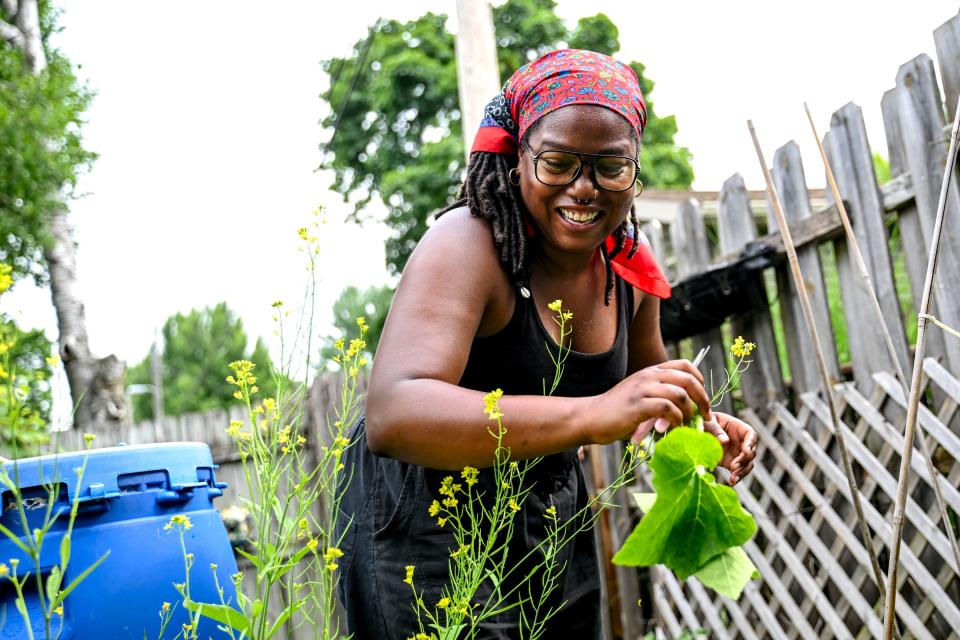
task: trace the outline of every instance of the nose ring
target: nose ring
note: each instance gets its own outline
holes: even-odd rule
[[[599,193],[596,188],[592,197],[588,199],[584,199],[576,198],[578,204],[587,205],[598,197]]]

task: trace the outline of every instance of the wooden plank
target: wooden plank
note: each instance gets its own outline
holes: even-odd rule
[[[820,389],[821,383],[813,355],[815,348],[811,335],[806,326],[799,296],[788,268],[782,266],[777,271],[787,350],[794,389],[799,393]],[[826,364],[831,381],[840,379],[836,348],[831,323],[826,291],[817,246],[811,245],[797,248],[797,258],[810,301]],[[775,186],[788,224],[811,217],[811,211],[799,146],[792,141],[776,150],[771,169]]]
[[[746,404],[756,409],[758,414],[765,418],[767,414],[767,403],[785,397],[785,392],[770,312],[766,305],[762,309],[737,317],[733,321],[733,333],[757,344],[751,367],[743,374],[741,387]],[[749,198],[742,176],[735,174],[723,183],[718,202],[718,222],[721,253],[725,255],[739,253],[746,244],[754,240],[757,235],[755,219],[749,205]],[[762,276],[758,274],[754,287],[765,301],[768,297]]]
[[[816,506],[816,514],[821,515],[855,558],[863,570],[862,574],[866,577],[870,561],[867,552],[858,536],[854,535],[849,526],[833,509],[829,503],[813,484],[810,474],[797,465],[791,454],[787,453],[782,444],[764,429],[758,431],[761,444],[770,451],[778,463],[780,468],[785,470],[807,498]],[[924,624],[915,614],[910,604],[901,598],[897,602],[897,612],[901,619],[916,636],[933,640],[925,630]],[[778,417],[790,416],[789,411],[778,403],[777,411]],[[801,431],[806,432],[800,425],[794,425],[793,429],[797,432]],[[744,413],[749,418],[754,418],[749,410]],[[842,486],[846,487],[845,481]]]
[[[721,621],[716,608],[701,584],[696,578],[691,578],[686,581],[687,590],[692,594],[710,627],[718,640],[733,640],[725,624]]]
[[[674,251],[678,259],[677,266],[677,277],[681,279],[697,273],[705,269],[711,262],[710,251],[701,209],[695,200],[689,199],[680,206],[677,217],[670,230]],[[710,349],[700,367],[706,381],[708,393],[722,385],[726,379],[726,353],[720,329],[716,328],[693,337],[692,342],[694,354],[706,346]],[[728,395],[721,399],[716,407],[721,412],[732,413],[732,399]]]
[[[888,212],[896,211],[912,203],[914,198],[912,182],[909,174],[899,174],[894,177],[888,182],[880,186],[881,197],[884,210]]]
[[[777,640],[789,637],[780,624],[777,618],[770,609],[767,603],[767,599],[755,584],[749,582],[744,590],[744,597],[750,604],[753,610],[755,620],[760,623],[760,628],[765,632],[762,637],[766,637],[777,639]]]
[[[893,477],[867,448],[855,437],[847,426],[841,420],[840,427],[845,436],[848,449],[854,459],[890,498],[891,502],[897,497],[897,479]],[[950,544],[945,534],[939,530],[938,526],[915,501],[912,497],[908,496],[905,513],[910,522],[924,537],[928,542],[955,571],[960,575],[960,567],[957,567]],[[802,400],[827,429],[831,423],[829,410],[826,404],[812,393],[802,395]]]
[[[908,547],[901,550],[901,566],[913,576],[916,587],[923,591],[933,601],[939,612],[953,628],[960,628],[960,609],[944,591],[924,565]],[[829,481],[833,483],[846,499],[850,500],[849,488],[843,472],[833,461],[826,452],[821,449],[810,434],[798,425],[783,432],[796,439],[800,446],[807,455],[816,460],[819,469]],[[876,510],[866,497],[862,497],[864,513],[869,525],[881,540],[889,539],[892,529],[886,518]],[[779,403],[774,403],[773,408],[785,426],[794,420],[787,409]]]
[[[767,560],[764,554],[752,539],[742,546],[761,574],[764,582],[770,589],[776,598],[777,602],[788,616],[792,626],[790,630],[798,633],[800,638],[814,638],[820,636],[810,626],[806,618],[788,590],[780,579],[780,573],[774,570]],[[850,637],[848,632],[839,636],[843,638]],[[767,541],[771,545],[776,545],[774,541]]]
[[[958,98],[960,94],[960,16],[955,16],[934,30],[934,39],[944,91],[944,96],[947,109],[947,120],[952,121],[955,116]]]
[[[855,380],[864,393],[869,394],[873,384],[870,375],[873,371],[895,369],[885,346],[882,328],[875,313],[872,298],[874,292],[882,312],[881,322],[885,322],[892,337],[895,352],[901,368],[909,379],[911,364],[889,250],[883,208],[875,175],[871,150],[861,109],[852,102],[832,114],[825,149],[853,228],[854,234],[873,286],[872,293],[861,277],[852,249],[848,247],[846,237],[834,243],[845,310],[844,314]]]
[[[960,438],[946,427],[931,411],[921,404],[918,413],[918,421],[923,430],[927,435],[935,440],[937,444],[945,449],[955,460],[960,460]],[[885,372],[874,373],[874,379],[885,391],[892,400],[903,409],[906,410],[906,404],[902,388],[898,381],[890,374]]]
[[[932,61],[927,55],[920,55],[902,66],[897,73],[897,114],[899,121],[906,168],[912,177],[920,223],[925,238],[931,237],[941,189],[947,145],[941,134],[945,124],[939,89],[937,85]],[[955,296],[954,287],[960,280],[960,191],[955,179],[948,194],[937,272],[934,282],[933,296],[938,301],[937,316],[949,326],[960,326],[960,296]],[[951,369],[960,371],[960,340],[946,340],[945,344],[948,363]]]
[[[667,628],[667,633],[668,637],[674,639],[679,638],[682,632],[682,628],[673,611],[671,596],[667,592],[666,587],[664,583],[669,580],[675,581],[675,577],[665,570],[658,566],[651,567],[651,573],[653,581],[654,605],[658,618]]]
[[[883,438],[887,445],[889,451],[898,452],[902,451],[903,436],[890,423],[885,420],[884,416],[849,384],[840,384],[837,388],[853,409],[864,418],[873,430]],[[960,491],[943,477],[938,475],[938,480],[945,502],[955,511],[960,512]],[[911,463],[912,473],[929,484],[932,484],[926,465],[919,451],[914,448]]]
[[[702,628],[700,621],[696,616],[685,595],[681,585],[677,578],[668,571],[664,571],[662,576],[664,585],[669,593],[675,607],[680,613],[685,629],[691,631]]]
[[[841,568],[836,559],[802,517],[791,517],[790,523],[820,561],[822,569],[842,592],[844,597],[851,601],[855,614],[874,635],[881,635],[883,626],[882,622],[875,614],[871,604],[866,601]],[[824,618],[829,623],[840,625],[845,633],[849,631],[843,621],[837,618],[833,608],[836,603],[826,602],[814,594],[823,592],[822,585],[818,584],[807,572],[801,559],[792,553],[791,546],[768,518],[759,513],[756,521],[772,546],[776,546],[780,554],[795,575],[801,577],[799,583],[804,587],[819,610],[829,609],[831,617]],[[757,467],[753,473],[759,473],[757,479],[772,496],[782,513],[789,514],[795,511],[796,507],[776,484],[767,481],[771,480],[765,469]],[[737,490],[743,505],[749,512],[756,513],[759,505],[754,497],[747,491]],[[784,554],[794,556],[788,563]]]
[[[927,356],[924,360],[924,373],[930,377],[954,402],[960,402],[960,381],[944,368],[937,359]]]

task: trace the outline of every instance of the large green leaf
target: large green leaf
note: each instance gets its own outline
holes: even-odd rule
[[[716,556],[693,575],[704,585],[733,600],[738,599],[747,583],[752,579],[756,579],[760,577],[758,570],[741,547],[733,547]]]
[[[663,564],[683,579],[695,573],[710,560],[727,549],[741,545],[751,537],[756,529],[756,522],[742,507],[732,488],[718,484],[710,472],[722,458],[722,447],[713,435],[690,428],[679,428],[671,431],[657,445],[650,466],[653,472],[653,485],[657,492],[657,500],[613,558],[615,564],[638,566]]]

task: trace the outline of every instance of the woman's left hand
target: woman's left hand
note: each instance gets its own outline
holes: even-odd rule
[[[755,430],[748,424],[730,415],[714,411],[712,420],[704,422],[704,430],[717,436],[723,448],[723,457],[718,465],[730,470],[729,485],[733,486],[753,470],[757,444],[757,435]]]

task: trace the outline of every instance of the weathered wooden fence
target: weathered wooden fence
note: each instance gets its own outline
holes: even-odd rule
[[[752,366],[743,379],[739,411],[760,433],[760,447],[753,476],[736,487],[743,503],[758,521],[758,534],[745,547],[761,574],[736,603],[717,595],[692,578],[682,582],[660,567],[650,570],[649,607],[621,607],[621,628],[655,632],[658,637],[674,638],[701,629],[715,639],[881,637],[882,603],[861,538],[814,361],[813,349],[786,264],[779,264],[755,281],[770,301],[769,307],[733,317],[726,327],[683,341],[673,349],[689,356],[708,343],[719,357],[737,334],[759,343]],[[949,138],[949,126],[960,91],[960,15],[934,31],[944,92],[937,85],[933,60],[921,55],[902,66],[881,102],[893,180],[878,186],[860,107],[849,103],[834,113],[824,143],[894,342],[897,358],[909,377],[913,362],[906,329],[915,322]],[[874,546],[885,571],[905,419],[905,394],[894,376],[880,330],[833,207],[812,212],[798,146],[792,141],[777,149],[772,166],[775,183],[798,246],[798,258],[813,307]],[[960,398],[960,341],[935,330],[925,349],[924,373],[926,405],[919,418],[937,467],[937,479],[931,478],[919,452],[914,452],[897,603],[898,622],[903,638],[960,638],[960,575],[933,496],[932,483],[939,483],[956,528],[960,511],[960,433],[957,409]],[[657,254],[676,267],[675,280],[740,252],[757,234],[757,217],[740,177],[736,174],[724,184],[716,208],[717,244],[710,244],[698,201],[683,203],[669,230],[652,223],[645,229]],[[950,194],[934,295],[936,316],[951,326],[960,327],[960,192],[955,178]],[[622,539],[632,525],[630,519],[618,518],[612,537]],[[706,361],[703,368],[721,374],[723,363]],[[837,351],[845,343],[849,361],[841,363]],[[807,132],[798,114],[798,136]],[[639,486],[650,487],[645,474]]]

